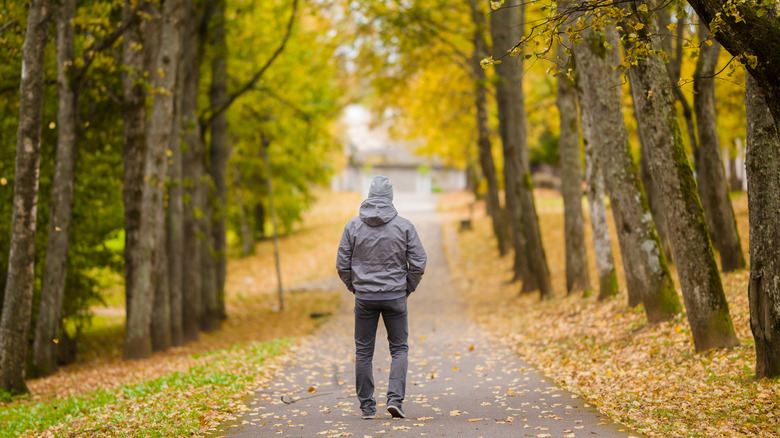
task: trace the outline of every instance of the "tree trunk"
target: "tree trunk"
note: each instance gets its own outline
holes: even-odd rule
[[[17,135],[12,228],[7,279],[0,324],[0,388],[10,392],[28,392],[24,380],[24,370],[27,352],[34,282],[36,220],[39,178],[41,124],[43,107],[43,80],[45,48],[49,30],[49,20],[53,11],[53,2],[46,0],[31,0],[26,34],[22,50],[22,67],[19,108],[20,114]]]
[[[661,48],[669,55],[669,62],[665,64],[673,89],[675,99],[681,103],[688,133],[688,138],[692,149],[696,155],[698,150],[692,110],[688,101],[678,84],[682,68],[683,46],[686,41],[684,33],[686,26],[686,14],[678,14],[677,18],[674,38],[666,34],[671,23],[670,12],[667,6],[657,12],[656,17],[658,23]],[[648,187],[643,175],[643,181],[652,210],[653,199],[654,195]],[[653,218],[656,222],[662,241],[667,240],[661,226],[653,211]],[[668,4],[662,0],[658,0],[657,5]],[[670,254],[667,250],[668,245],[664,243],[667,258]],[[684,8],[684,4],[680,3],[679,8]]]
[[[182,19],[182,6],[180,0],[168,0],[163,5],[159,45],[152,81],[156,90],[168,90],[155,94],[150,117],[145,156],[140,209],[142,213],[138,231],[139,238],[136,249],[133,253],[133,270],[132,289],[129,293],[123,358],[131,359],[148,357],[151,353],[150,325],[152,317],[152,308],[155,293],[168,293],[168,285],[154,284],[155,250],[164,246],[159,240],[161,224],[164,220],[164,185],[167,172],[167,152],[170,145],[171,128],[174,123],[174,96],[177,65],[179,60],[181,43],[180,30]]]
[[[214,248],[216,284],[220,319],[225,319],[224,290],[226,275],[226,241],[227,165],[230,154],[228,139],[228,126],[226,111],[221,111],[211,120],[210,171],[215,186],[214,207],[214,218],[212,227]],[[221,107],[228,101],[227,86],[226,60],[225,21],[224,11],[226,4],[225,0],[217,0],[214,6],[212,18],[213,22],[212,46],[213,50],[212,65],[212,80],[210,90],[211,107],[215,110]]]
[[[164,216],[158,225],[157,236],[157,240],[158,244],[154,251],[153,259],[154,263],[153,283],[155,286],[155,292],[153,295],[152,314],[150,328],[152,351],[163,351],[169,349],[172,343],[171,304],[169,264],[167,249],[167,224]]]
[[[69,232],[72,218],[74,171],[77,152],[78,108],[78,95],[74,89],[74,80],[71,69],[74,59],[74,30],[72,21],[75,15],[75,0],[64,0],[57,6],[56,15],[57,88],[59,97],[57,116],[58,134],[49,218],[49,228],[41,298],[33,347],[33,374],[38,377],[46,376],[55,372],[58,366],[58,347],[62,305],[66,280],[69,245]]]
[[[566,264],[566,281],[567,293],[578,291],[587,291],[591,288],[588,271],[584,229],[584,220],[582,210],[582,175],[581,171],[582,161],[580,150],[579,132],[577,120],[576,92],[574,84],[565,74],[559,74],[557,80],[557,104],[560,122],[559,151],[562,170],[562,184],[561,189],[564,202],[564,212]],[[564,46],[558,46],[560,65],[568,66],[569,62],[568,56],[563,53]]]
[[[638,137],[640,145],[640,178],[644,187],[649,209],[659,237],[667,262],[671,264],[672,258],[671,244],[668,235],[668,226],[666,218],[664,214],[664,202],[660,191],[653,178],[652,172],[650,168],[651,164],[651,160],[649,157],[649,140],[643,136],[644,131],[638,131]],[[645,116],[641,114],[639,107],[633,101],[635,120],[638,126],[641,118]]]
[[[166,247],[168,267],[171,345],[180,346],[184,344],[182,316],[183,316],[183,292],[184,240],[184,235],[183,168],[183,160],[181,134],[181,128],[183,120],[181,112],[183,98],[182,93],[184,85],[185,75],[182,62],[184,49],[182,49],[182,57],[178,68],[175,98],[174,121],[172,128],[170,149],[171,153],[168,172],[168,197],[166,241]],[[185,3],[185,17],[190,18],[188,11],[189,7]],[[185,43],[190,44],[189,39]]]
[[[265,210],[262,202],[258,202],[255,206],[255,227],[255,231],[256,239],[261,239],[265,237]]]
[[[248,219],[249,215],[249,209],[243,203],[240,207],[240,226],[241,236],[242,256],[246,256],[251,255],[254,251],[255,242],[252,228]]]
[[[213,236],[212,232],[214,224],[210,220],[213,216],[212,205],[214,205],[214,193],[210,186],[209,182],[204,182],[201,191],[206,194],[206,198],[203,203],[204,210],[203,211],[204,220],[200,221],[203,231],[200,241],[202,283],[200,329],[209,332],[219,329],[220,312],[217,279],[216,259],[214,252]]]
[[[689,142],[694,155],[698,155],[698,146],[692,108],[678,84],[682,68],[683,46],[686,40],[684,33],[686,26],[686,16],[678,13],[674,37],[666,33],[671,22],[670,11],[668,6],[657,11],[656,15],[659,31],[659,39],[661,47],[669,56],[669,61],[665,64],[667,73],[673,88],[674,97],[681,105],[686,123]],[[663,213],[663,203],[660,199],[660,194],[653,181],[647,149],[640,138],[641,159],[640,164],[640,176],[644,186],[650,210],[668,263],[673,265],[673,260],[665,215]],[[641,116],[634,110],[635,119]],[[664,4],[663,0],[658,0],[658,6]],[[678,8],[684,8],[681,3]]]
[[[640,136],[640,148],[641,152],[640,165],[640,176],[647,195],[648,205],[660,239],[668,263],[673,263],[673,259],[671,245],[669,238],[668,226],[666,218],[664,214],[664,205],[659,191],[653,179],[650,167],[649,149]]]
[[[639,60],[628,72],[635,107],[642,117],[638,118],[640,135],[644,137],[649,147],[649,156],[654,179],[662,196],[674,254],[695,347],[698,353],[713,348],[730,347],[738,344],[710,241],[692,170],[688,161],[677,118],[671,84],[663,63],[660,57],[652,55]],[[655,35],[656,25],[649,14],[637,10],[636,14],[644,28],[638,31],[640,38],[645,38],[652,47],[656,42],[647,35]]]
[[[520,164],[520,168],[526,170],[520,175],[520,191],[518,195],[526,233],[528,256],[531,273],[531,277],[540,293],[540,298],[544,299],[552,297],[552,288],[550,280],[549,270],[543,245],[533,197],[533,184],[531,180],[531,174],[526,162]],[[526,155],[521,150],[520,153],[521,158]]]
[[[739,192],[743,191],[742,182],[737,172],[736,157],[739,153],[741,142],[736,142],[734,156],[730,156],[728,162],[729,170],[730,174],[728,179],[729,181],[730,191]]]
[[[480,180],[476,162],[475,162],[471,148],[467,148],[466,181],[466,190],[473,194],[475,200],[478,200],[480,198],[479,189],[479,180]]]
[[[750,74],[746,72],[747,160],[748,195],[750,234],[750,280],[749,284],[750,322],[756,348],[756,378],[772,378],[780,376],[780,304],[780,244],[780,223],[777,219],[777,213],[780,209],[780,142],[775,125],[768,110],[762,91]]]
[[[717,130],[714,77],[721,46],[715,41],[711,46],[702,43],[694,74],[694,106],[699,137],[699,146],[696,164],[698,180],[698,188],[713,245],[720,253],[722,271],[727,272],[746,267],[732,205],[730,201],[726,179],[721,157],[721,150]],[[709,37],[708,32],[705,27],[700,27],[699,32],[701,43]]]
[[[519,116],[517,111],[523,104],[521,83],[522,63],[518,58],[506,58],[506,62],[496,65],[495,70],[498,78],[495,84],[500,136],[501,135],[504,167],[505,202],[512,244],[514,250],[513,281],[522,280],[524,292],[534,291],[528,260],[525,233],[517,193],[519,192],[518,177],[521,173],[518,151],[521,136],[525,135],[525,125],[518,122]],[[520,38],[517,22],[522,17],[521,8],[512,2],[501,9],[494,11],[491,15],[491,32],[493,44],[493,58],[500,59]]]
[[[133,289],[134,267],[133,251],[137,248],[141,212],[140,208],[143,179],[143,169],[146,135],[146,109],[145,105],[146,93],[142,79],[149,68],[145,58],[148,51],[144,44],[147,19],[136,20],[126,28],[123,37],[122,69],[124,138],[123,153],[123,196],[125,220],[125,279],[126,313],[129,314],[131,298],[130,294]],[[130,1],[124,3],[122,20],[125,24],[134,19],[134,6]],[[135,13],[142,14],[142,10]]]
[[[206,201],[203,181],[207,176],[205,168],[205,148],[198,119],[198,94],[202,57],[203,39],[207,29],[204,11],[196,5],[193,0],[188,0],[185,4],[187,8],[187,27],[183,46],[181,71],[183,75],[182,93],[181,122],[183,172],[184,206],[182,230],[183,234],[183,254],[186,254],[187,262],[183,263],[182,284],[182,321],[184,341],[193,341],[199,339],[202,293],[201,248],[204,237],[201,224]]]
[[[597,151],[601,140],[594,128],[595,124],[594,119],[599,116],[593,112],[593,108],[587,107],[584,103],[581,75],[573,71],[575,79],[575,96],[579,104],[585,166],[585,177],[587,185],[587,195],[596,266],[599,279],[599,301],[619,294],[619,287],[617,279],[608,224],[605,197],[605,185],[599,157]],[[575,65],[576,57],[572,57],[570,64]],[[562,7],[568,7],[570,3],[562,3]]]
[[[718,30],[715,34],[715,38],[732,56],[741,56],[747,54],[754,56],[755,62],[747,61],[746,69],[752,76],[763,93],[769,110],[775,124],[776,131],[780,132],[780,56],[777,56],[780,43],[780,26],[778,26],[776,12],[765,13],[757,8],[758,2],[732,2],[724,0],[690,0],[689,3],[709,30],[712,21],[718,19]]]
[[[586,171],[587,191],[587,197],[589,205],[590,218],[596,265],[599,278],[599,301],[618,294],[619,290],[612,250],[611,240],[608,226],[605,199],[604,179],[597,151],[599,139],[594,129],[594,117],[593,110],[581,104],[581,121]],[[582,89],[578,86],[578,99],[583,102]]]
[[[593,129],[602,141],[597,144],[597,152],[610,198],[624,264],[630,305],[637,305],[640,298],[644,303],[649,322],[655,322],[670,319],[680,311],[680,305],[654,224],[649,213],[645,196],[637,170],[628,152],[628,137],[622,113],[621,80],[613,68],[618,63],[617,36],[611,28],[601,33],[585,30],[582,43],[573,47],[583,90],[582,108],[593,112]],[[608,50],[604,45],[608,40],[612,48]]]
[[[499,252],[502,257],[508,252],[508,243],[509,237],[504,215],[501,210],[498,183],[492,151],[487,116],[487,77],[479,62],[488,55],[488,49],[484,37],[484,16],[478,7],[475,0],[470,0],[472,20],[475,27],[473,38],[474,50],[471,63],[474,83],[475,109],[477,133],[477,141],[480,165],[483,175],[487,179],[488,191],[486,198],[486,210],[492,220],[493,230],[497,240]]]
[[[650,167],[649,148],[649,142],[639,130],[638,135],[640,146],[640,176],[645,192],[652,217],[668,263],[672,263],[673,259],[671,245],[668,235],[668,226],[664,211],[664,203],[659,190],[654,181]],[[665,65],[670,78],[675,77],[679,78],[681,62],[677,57]],[[692,143],[695,151],[696,140],[693,128],[692,114],[688,114],[689,128]],[[685,97],[680,92],[675,94],[679,101],[683,103],[684,111],[690,113],[690,108]],[[643,115],[634,101],[633,103],[634,118],[638,126]],[[671,54],[671,39],[667,37],[661,39],[664,50]],[[659,13],[658,19],[659,23],[669,22],[665,13]],[[673,79],[672,83],[677,84],[677,79]]]

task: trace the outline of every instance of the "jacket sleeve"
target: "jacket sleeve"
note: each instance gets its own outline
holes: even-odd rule
[[[427,256],[421,241],[413,225],[407,232],[407,245],[406,256],[408,265],[407,282],[407,293],[411,293],[415,291],[421,280],[424,273],[427,261]]]
[[[349,224],[346,225],[344,229],[338,249],[336,267],[340,278],[344,283],[348,290],[354,293],[355,290],[352,284],[352,245]]]

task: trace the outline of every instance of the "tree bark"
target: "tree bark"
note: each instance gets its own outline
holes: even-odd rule
[[[474,48],[472,59],[472,71],[474,83],[475,109],[478,151],[480,165],[483,175],[487,179],[488,191],[485,199],[487,212],[492,221],[494,235],[496,236],[499,252],[502,257],[508,252],[508,243],[509,237],[504,215],[501,210],[498,183],[492,151],[487,116],[487,77],[479,62],[488,55],[488,48],[484,38],[484,16],[478,7],[476,0],[469,0],[474,28],[473,40]]]
[[[584,32],[581,44],[573,46],[583,91],[582,107],[593,111],[593,129],[602,140],[597,145],[597,151],[611,203],[621,249],[629,294],[629,305],[636,305],[641,298],[650,323],[672,318],[681,308],[652,218],[649,213],[644,192],[636,167],[628,152],[628,137],[623,118],[620,78],[613,68],[618,63],[617,36],[613,29],[606,29],[604,33],[596,33],[589,29]],[[604,45],[608,40],[613,48],[607,49]]]
[[[525,234],[518,197],[519,187],[520,164],[518,151],[522,136],[526,135],[524,123],[520,123],[520,116],[518,112],[524,104],[522,93],[522,61],[518,58],[508,57],[494,68],[498,77],[495,83],[496,98],[504,164],[505,204],[509,223],[511,242],[514,250],[513,281],[521,280],[524,293],[534,290],[529,264]],[[493,58],[499,59],[520,39],[518,22],[522,22],[522,7],[511,1],[504,8],[494,11],[491,15],[491,33],[493,44]]]
[[[756,347],[756,378],[772,378],[780,376],[780,303],[780,244],[780,223],[777,219],[777,213],[780,209],[780,139],[760,87],[750,73],[746,73],[747,158],[748,198],[750,230],[750,278],[748,291],[750,307],[750,323]]]
[[[49,20],[53,11],[53,2],[45,0],[31,0],[26,34],[22,50],[22,63],[20,93],[20,115],[17,135],[12,228],[9,256],[8,274],[0,323],[0,388],[10,392],[29,392],[23,379],[28,344],[34,281],[35,244],[40,155],[41,122],[43,107],[43,80],[45,47],[49,31]]]
[[[780,247],[776,244],[780,239],[780,226],[777,220],[777,213],[780,209],[780,132],[777,128],[776,118],[773,122],[767,103],[767,97],[749,71],[746,75],[746,108],[747,130],[746,176],[748,183],[748,195],[750,234],[750,274],[749,289],[750,323],[756,347],[756,378],[773,378],[780,375],[780,313],[778,309],[780,301]],[[776,7],[766,7],[769,14],[776,15]]]
[[[184,201],[183,224],[183,253],[187,255],[187,263],[183,263],[182,284],[182,320],[184,342],[198,340],[200,327],[202,293],[201,248],[204,237],[202,224],[205,202],[203,179],[207,177],[205,166],[205,148],[198,119],[198,94],[203,41],[206,30],[205,11],[195,5],[195,1],[189,0],[185,3],[187,8],[187,28],[184,40],[181,71],[183,74],[181,120]]]
[[[211,107],[215,115],[211,120],[210,171],[215,187],[214,205],[213,209],[214,215],[212,230],[213,236],[215,264],[215,271],[219,313],[221,319],[226,318],[224,302],[224,288],[226,276],[226,241],[227,165],[230,154],[228,139],[228,126],[226,111],[215,112],[228,101],[226,62],[225,20],[224,11],[226,4],[225,0],[217,0],[215,4],[212,17],[212,46],[213,50],[212,65],[212,80],[210,90]]]
[[[255,220],[254,227],[256,239],[261,239],[265,237],[265,209],[262,202],[258,202],[255,206],[254,212]]]
[[[611,240],[608,226],[605,199],[605,184],[597,150],[599,139],[594,128],[594,117],[593,110],[581,104],[581,121],[586,172],[587,190],[587,197],[589,205],[590,218],[596,265],[599,278],[599,300],[603,300],[618,294],[619,290],[612,250]],[[582,89],[578,85],[577,92],[579,101],[583,102]]]
[[[639,131],[638,136],[640,147],[640,176],[645,192],[652,217],[663,248],[667,263],[673,263],[673,259],[670,240],[668,234],[668,225],[664,212],[664,204],[659,190],[654,181],[650,165],[648,140]],[[673,57],[666,65],[666,70],[674,87],[675,97],[682,105],[688,126],[688,130],[693,150],[697,150],[692,113],[685,97],[676,85],[679,78],[681,66],[681,53],[672,52],[671,38],[661,36],[659,32],[660,43],[664,51]],[[667,10],[663,9],[657,13],[657,21],[665,28],[670,21]],[[634,116],[637,126],[643,116],[635,102],[632,102]],[[685,22],[680,22],[678,26],[683,27]],[[682,42],[678,42],[678,49],[682,43]],[[678,34],[681,39],[682,34]]]
[[[699,148],[696,162],[698,189],[713,244],[720,254],[722,271],[727,272],[745,268],[745,262],[737,229],[735,217],[729,196],[727,183],[721,157],[721,150],[717,130],[714,77],[720,51],[720,44],[715,41],[712,45],[702,44],[694,73],[694,106],[699,137]],[[709,37],[708,32],[705,27],[700,27],[699,34],[702,43]]]
[[[610,234],[608,226],[607,213],[605,199],[605,185],[599,157],[597,151],[601,140],[597,134],[594,119],[599,116],[594,113],[594,109],[584,105],[584,100],[581,76],[577,71],[572,71],[575,78],[575,97],[579,103],[585,167],[586,191],[589,207],[589,212],[596,266],[599,279],[599,301],[619,294],[619,288],[614,261]],[[576,57],[572,56],[570,63],[576,66]],[[561,7],[568,7],[571,3],[561,3]]]
[[[692,108],[678,84],[681,74],[683,51],[683,47],[685,40],[686,17],[680,13],[677,18],[674,38],[666,33],[671,22],[670,13],[668,6],[656,12],[656,18],[658,23],[661,48],[669,55],[669,61],[665,64],[673,89],[674,97],[681,105],[686,124],[689,143],[694,156],[698,156],[698,145]],[[663,203],[660,199],[660,194],[653,181],[647,149],[640,136],[641,159],[640,164],[640,176],[645,189],[650,210],[668,263],[674,264],[666,219],[663,213]],[[635,118],[641,117],[635,110],[634,114]],[[658,5],[663,4],[663,0],[659,0]],[[683,4],[679,4],[678,8],[684,8]]]
[[[660,239],[667,262],[673,264],[673,259],[667,221],[663,211],[664,205],[658,188],[653,179],[650,167],[650,162],[648,146],[643,142],[643,138],[640,136],[640,176],[647,195],[648,205]]]
[[[729,187],[730,191],[741,192],[743,189],[741,180],[737,173],[736,157],[739,153],[739,149],[741,146],[741,142],[735,142],[735,151],[734,155],[729,157],[728,163],[729,169],[730,174],[728,180],[730,188]]]
[[[129,359],[148,357],[151,353],[152,344],[150,334],[150,326],[155,293],[168,293],[168,285],[154,283],[155,249],[164,247],[159,240],[161,224],[164,220],[164,184],[167,171],[167,155],[174,118],[173,110],[176,73],[180,55],[181,39],[182,7],[181,0],[167,0],[163,5],[159,45],[152,82],[155,90],[167,90],[155,93],[147,135],[147,147],[145,152],[143,180],[141,198],[141,217],[138,233],[137,250],[133,252],[134,274],[129,298],[123,357]]]
[[[220,313],[217,279],[216,258],[214,254],[214,249],[213,236],[212,232],[214,225],[210,218],[213,218],[214,192],[209,181],[202,183],[202,192],[207,196],[203,203],[204,208],[203,213],[204,218],[201,222],[204,231],[200,240],[202,284],[200,329],[207,332],[214,331],[219,329]]]
[[[183,159],[181,135],[181,128],[183,120],[181,112],[183,99],[182,93],[185,76],[182,62],[184,49],[182,49],[182,58],[178,67],[174,107],[174,122],[172,127],[170,148],[171,153],[168,171],[168,203],[166,223],[166,247],[168,266],[168,276],[169,292],[171,345],[180,346],[184,344],[183,325],[182,321],[183,313],[183,294],[184,240],[184,233],[183,168]],[[186,19],[191,18],[189,14],[189,0],[185,0],[184,10]]]
[[[74,30],[72,22],[75,15],[75,0],[62,0],[55,12],[58,104],[57,119],[58,134],[49,218],[49,227],[42,289],[33,348],[33,361],[32,370],[35,376],[40,377],[54,373],[58,366],[58,346],[61,324],[61,311],[66,279],[69,244],[69,234],[72,218],[74,171],[77,152],[78,94],[74,88],[74,80],[71,67],[74,61]]]
[[[134,290],[133,281],[135,268],[133,253],[137,247],[139,227],[141,214],[140,208],[143,179],[143,169],[146,135],[146,109],[145,105],[146,93],[142,78],[148,70],[149,65],[146,59],[148,50],[144,46],[146,30],[146,19],[135,20],[134,14],[141,14],[142,10],[135,12],[131,0],[124,3],[122,19],[124,24],[135,21],[127,27],[123,36],[122,72],[124,137],[123,152],[123,196],[125,220],[125,279],[126,315],[130,312],[131,291]]]
[[[686,18],[684,14],[678,15],[676,25],[674,39],[666,33],[671,22],[669,9],[667,7],[658,11],[656,17],[658,23],[661,48],[669,55],[669,62],[665,64],[673,89],[674,97],[681,104],[686,124],[691,149],[697,154],[698,147],[692,109],[687,99],[678,85],[682,68],[683,46],[686,40],[684,33],[686,26]],[[648,187],[643,175],[643,181],[652,210],[653,199],[654,195]],[[653,217],[656,222],[662,241],[667,240],[661,226],[653,211]],[[684,8],[684,3],[679,3],[678,8]],[[664,0],[658,0],[658,4],[664,4]],[[668,245],[664,243],[665,251]],[[668,250],[666,256],[670,256]]]
[[[643,115],[638,120],[640,135],[646,139],[654,179],[662,196],[674,254],[695,347],[698,353],[713,348],[729,347],[738,345],[711,245],[702,207],[697,192],[692,170],[688,161],[675,109],[672,87],[663,62],[657,55],[650,55],[640,59],[628,71],[634,103],[638,113]],[[656,33],[655,23],[649,14],[638,10],[638,1],[623,6],[632,12],[645,27],[637,32],[653,49],[658,43],[649,36]],[[630,38],[626,38],[627,51],[631,48]]]
[[[748,54],[755,57],[755,63],[747,61],[746,68],[762,91],[775,126],[776,132],[780,133],[780,56],[778,56],[780,44],[780,27],[777,23],[776,13],[765,13],[761,11],[758,2],[739,2],[735,4],[726,0],[690,0],[689,2],[707,28],[711,29],[712,22],[716,20],[718,30],[713,36],[733,57]],[[732,7],[738,12],[739,22],[736,15],[728,11]]]
[[[157,246],[154,250],[154,265],[153,282],[155,289],[153,296],[151,322],[150,326],[151,344],[153,351],[163,351],[169,349],[172,343],[171,304],[169,264],[167,249],[167,224],[163,213],[162,219],[158,225],[157,236]]]
[[[254,235],[252,231],[252,228],[248,219],[250,213],[248,208],[243,203],[240,207],[240,224],[241,238],[242,256],[247,256],[254,253],[255,242]]]
[[[584,220],[582,210],[582,159],[580,151],[579,130],[577,118],[576,91],[574,83],[569,79],[565,73],[560,73],[557,79],[557,104],[560,122],[559,151],[562,170],[562,182],[561,187],[564,203],[564,223],[566,262],[566,281],[567,293],[578,291],[588,291],[590,287],[590,281],[588,272],[584,228]],[[564,46],[558,46],[559,53],[558,58],[561,66],[569,66],[568,56],[562,53]]]

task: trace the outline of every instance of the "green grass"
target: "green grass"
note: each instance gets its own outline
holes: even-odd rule
[[[265,360],[277,355],[289,345],[290,339],[279,339],[270,342],[243,344],[193,357],[193,359],[205,358],[207,362],[191,367],[187,372],[173,372],[156,379],[132,385],[126,385],[110,390],[98,390],[82,395],[44,402],[27,402],[22,398],[0,410],[0,437],[11,437],[42,431],[54,425],[64,426],[64,430],[78,434],[104,434],[114,436],[183,436],[198,431],[205,414],[215,410],[225,412],[229,411],[246,389],[251,388]]]

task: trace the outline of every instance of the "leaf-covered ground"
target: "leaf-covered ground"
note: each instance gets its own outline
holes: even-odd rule
[[[749,274],[747,270],[722,275],[723,281],[735,328],[742,345],[732,349],[695,354],[685,313],[671,321],[655,325],[648,324],[642,308],[628,308],[616,237],[612,228],[612,241],[623,293],[613,299],[598,303],[595,294],[585,299],[581,293],[566,297],[562,199],[554,193],[537,191],[537,207],[555,294],[554,300],[540,302],[537,294],[518,296],[518,285],[509,285],[511,256],[499,260],[491,235],[490,224],[478,204],[473,230],[460,232],[453,262],[461,267],[457,280],[468,295],[473,316],[484,326],[497,333],[516,351],[566,388],[581,394],[606,414],[651,436],[734,437],[780,436],[779,403],[780,381],[754,379],[755,349],[749,325],[747,286]],[[746,253],[748,245],[747,201],[744,193],[733,200],[743,247]],[[469,196],[461,194],[447,196],[441,208],[456,217],[467,217]],[[591,283],[597,286],[589,226],[587,232]]]
[[[220,330],[212,333],[202,333],[198,341],[155,354],[149,359],[125,362],[121,360],[124,314],[122,300],[109,300],[114,307],[96,309],[98,325],[87,332],[81,346],[82,359],[49,377],[27,381],[31,395],[0,403],[0,437],[25,435],[66,436],[70,433],[91,436],[135,436],[142,430],[142,435],[167,436],[204,432],[230,414],[243,396],[270,376],[290,343],[289,338],[307,334],[324,320],[311,314],[326,315],[334,311],[340,301],[338,295],[330,291],[308,288],[304,291],[295,290],[298,285],[333,276],[335,254],[333,250],[346,221],[356,214],[360,196],[353,194],[336,194],[321,192],[314,208],[305,215],[304,224],[293,234],[280,238],[282,276],[286,291],[284,311],[277,311],[276,278],[271,240],[258,243],[255,256],[229,260],[226,293],[227,319]]]

